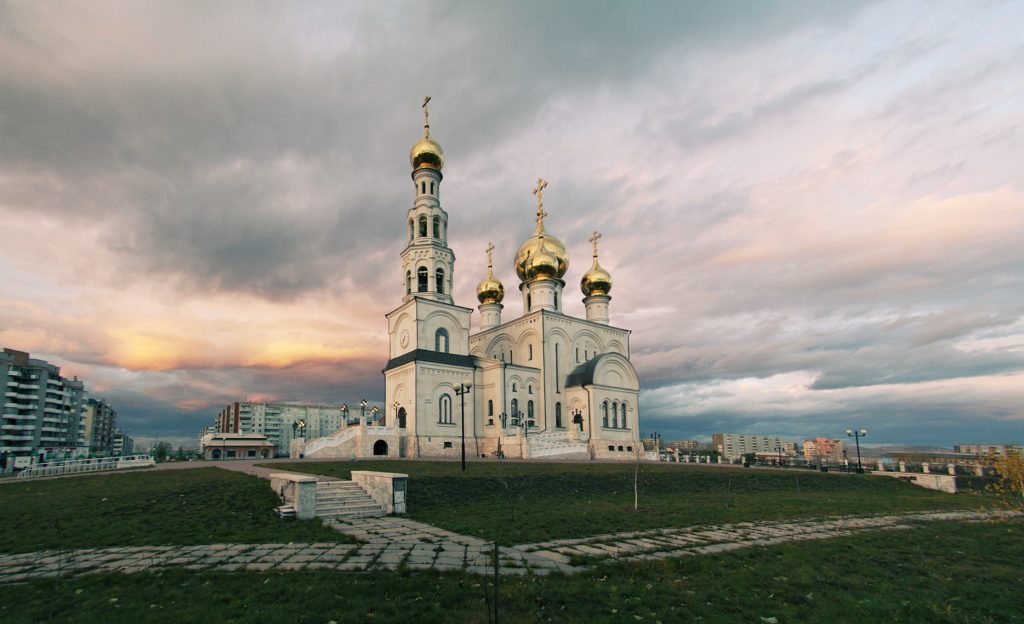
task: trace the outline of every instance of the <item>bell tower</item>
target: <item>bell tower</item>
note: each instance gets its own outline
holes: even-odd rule
[[[439,201],[444,157],[442,147],[430,137],[428,97],[424,99],[422,107],[424,112],[424,135],[413,147],[410,154],[414,192],[414,203],[407,216],[407,245],[401,254],[403,271],[404,301],[417,297],[453,304],[451,292],[453,282],[454,254],[447,244],[448,216]]]

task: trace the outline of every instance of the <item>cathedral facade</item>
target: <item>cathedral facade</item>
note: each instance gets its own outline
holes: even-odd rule
[[[546,230],[543,193],[547,183],[539,180],[534,192],[537,200],[535,232],[520,245],[513,261],[522,301],[522,315],[503,321],[505,287],[493,274],[493,246],[488,246],[486,275],[477,288],[479,318],[474,328],[471,308],[457,305],[452,296],[455,256],[448,244],[449,218],[440,201],[444,155],[440,145],[431,137],[425,102],[424,135],[410,151],[414,199],[406,217],[406,245],[401,254],[402,301],[388,316],[389,358],[385,368],[387,413],[383,428],[396,448],[386,454],[413,457],[459,457],[464,442],[468,457],[572,458],[631,459],[642,450],[639,440],[639,379],[629,359],[629,331],[609,324],[611,275],[598,264],[598,234],[594,232],[592,266],[581,276],[580,289],[586,311],[585,318],[574,318],[563,312],[569,257],[564,243]]]

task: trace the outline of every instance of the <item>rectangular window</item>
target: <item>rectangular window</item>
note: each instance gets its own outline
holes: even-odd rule
[[[450,441],[446,441],[442,444],[444,449],[449,449],[453,448],[453,443]]]

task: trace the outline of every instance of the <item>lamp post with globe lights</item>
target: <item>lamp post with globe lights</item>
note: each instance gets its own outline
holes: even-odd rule
[[[361,412],[361,423],[365,423],[365,413],[366,407],[368,403],[366,399],[362,399],[360,402]]]
[[[847,428],[846,433],[848,437],[854,437],[855,439],[857,454],[857,469],[858,473],[862,473],[863,471],[859,446],[859,439],[866,436],[868,432],[864,429],[856,430]]]
[[[470,390],[472,386],[472,380],[467,378],[455,389],[455,393],[460,396],[461,412],[461,417],[460,421],[461,429],[461,469],[464,473],[466,467],[465,424],[465,396]]]

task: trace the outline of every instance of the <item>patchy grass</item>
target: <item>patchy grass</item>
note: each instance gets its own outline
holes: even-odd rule
[[[879,531],[828,540],[798,542],[712,555],[634,564],[609,564],[579,575],[501,579],[501,622],[756,622],[907,622],[911,623],[1024,622],[1024,606],[1018,590],[1024,585],[1024,524],[1018,521],[997,524],[929,523],[911,531]],[[193,621],[293,623],[392,621],[443,622],[488,622],[483,587],[491,580],[461,573],[408,572],[339,573],[335,572],[203,573],[174,570],[156,574],[87,576],[70,579],[35,581],[18,586],[0,586],[0,618],[5,624],[24,623],[160,622],[175,623]]]
[[[640,529],[776,519],[916,511],[934,509],[976,509],[989,499],[977,493],[952,495],[931,491],[893,479],[853,474],[827,474],[811,471],[703,467],[674,464],[645,464],[640,467],[640,511],[633,511],[633,464],[481,463],[471,462],[463,474],[457,462],[388,461],[274,463],[278,469],[350,478],[351,470],[382,470],[409,474],[408,508],[410,517],[458,532],[510,544],[524,543]]]
[[[0,507],[4,529],[0,533],[0,552],[28,552],[48,549],[172,544],[181,545],[229,542],[351,541],[317,522],[281,521],[273,510],[280,502],[265,480],[216,468],[107,474],[39,481],[25,480],[0,486]]]

